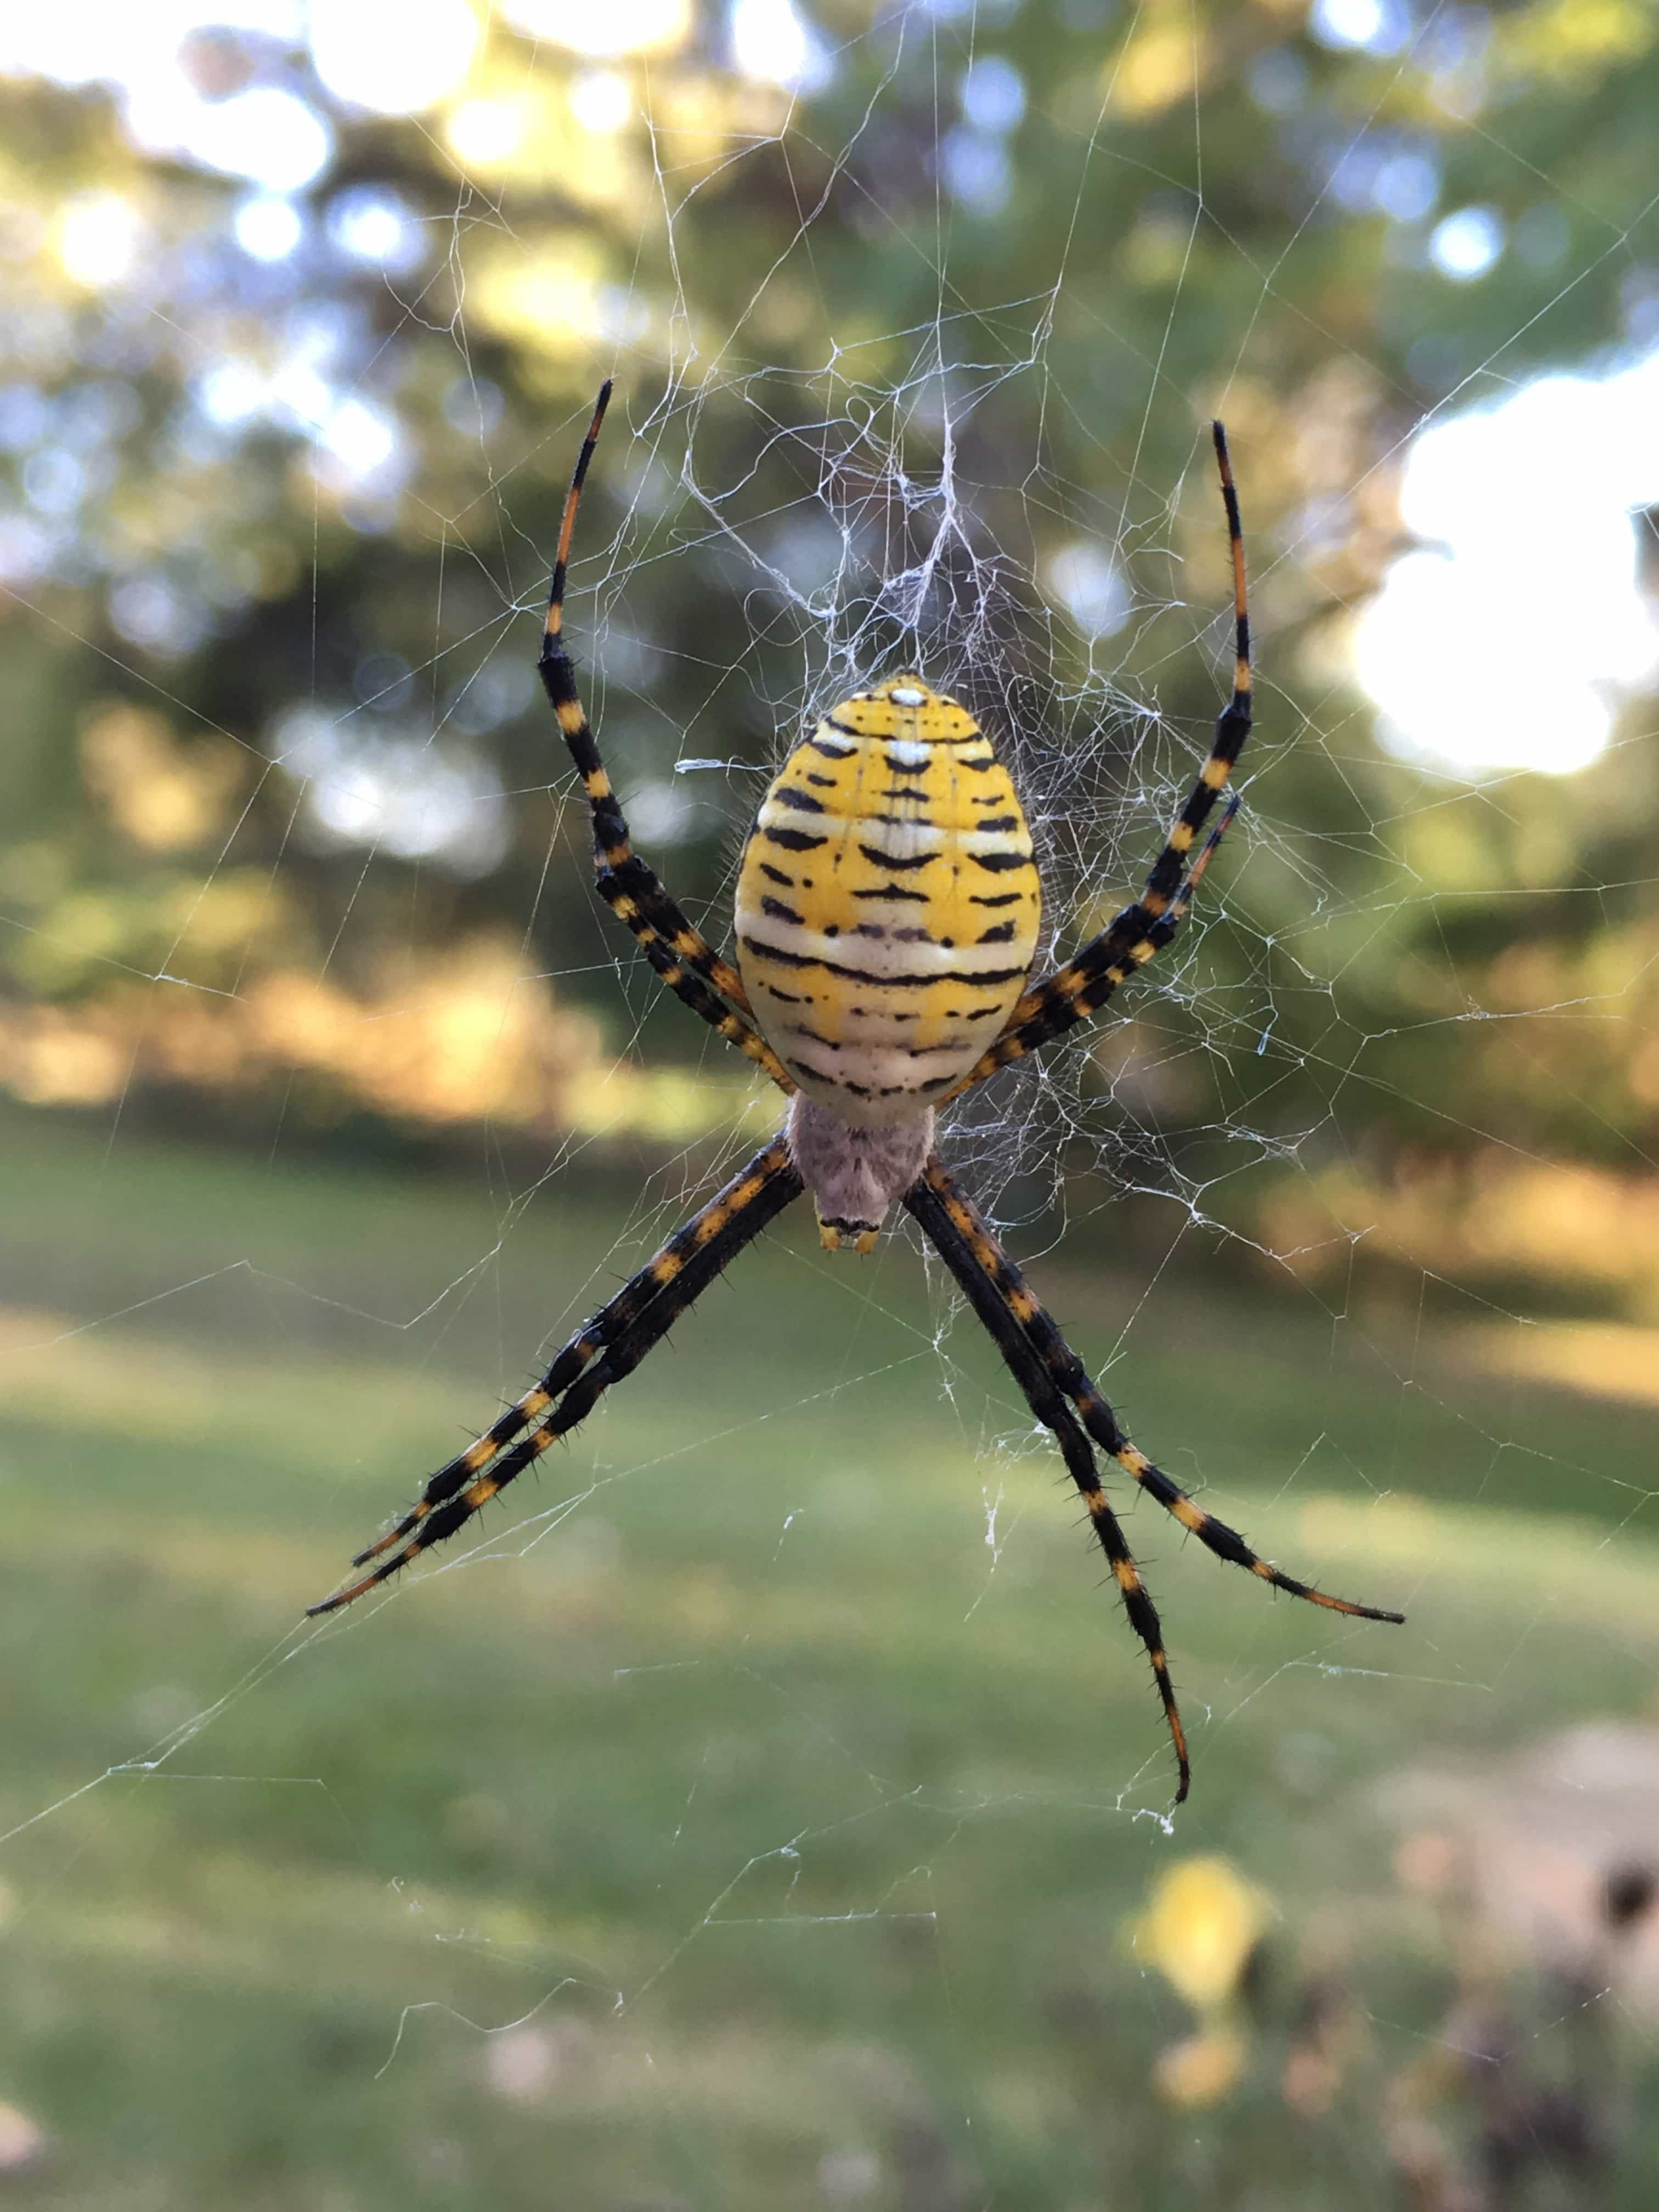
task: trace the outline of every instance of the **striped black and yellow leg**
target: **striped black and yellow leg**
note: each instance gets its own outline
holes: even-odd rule
[[[1053,1319],[1031,1292],[1018,1267],[1007,1257],[974,1205],[934,1156],[925,1169],[922,1182],[967,1243],[977,1263],[989,1277],[998,1304],[1012,1316],[1057,1389],[1075,1406],[1091,1439],[1212,1553],[1293,1596],[1347,1616],[1399,1625],[1404,1615],[1329,1595],[1287,1575],[1257,1555],[1239,1534],[1206,1511],[1133,1444]]]
[[[1252,718],[1252,678],[1243,544],[1240,516],[1223,427],[1218,421],[1212,427],[1229,532],[1235,595],[1235,670],[1232,692],[1218,720],[1212,749],[1137,898],[1067,964],[1031,987],[1014,1006],[1000,1034],[950,1096],[954,1097],[1099,1011],[1121,982],[1169,942],[1237,804],[1236,798],[1194,861],[1189,857],[1249,736]]]
[[[941,1188],[933,1176],[934,1162],[905,1195],[904,1203],[944,1260],[1000,1352],[1038,1421],[1052,1431],[1107,1558],[1130,1623],[1147,1651],[1176,1757],[1178,1770],[1177,1804],[1186,1798],[1191,1779],[1187,1741],[1170,1677],[1158,1616],[1101,1481],[1093,1449],[1000,1287],[997,1262],[1003,1259],[998,1245],[976,1215],[956,1204],[947,1182]]]
[[[1168,908],[1138,941],[1104,965],[1092,947],[1019,1002],[1030,1009],[1022,1020],[1017,1006],[1007,1026],[964,1078],[947,1094],[945,1103],[970,1089],[1000,1067],[1008,1065],[1101,1011],[1121,983],[1170,943],[1177,933],[1211,859],[1236,815],[1239,801],[1235,793]]]
[[[747,1244],[800,1193],[803,1183],[781,1139],[763,1149],[563,1346],[537,1385],[502,1414],[477,1440],[429,1480],[419,1500],[392,1528],[355,1557],[354,1566],[380,1559],[372,1572],[307,1610],[314,1616],[339,1609],[395,1574],[420,1552],[449,1537],[553,1443],[585,1418],[604,1391],[627,1375]]]
[[[581,780],[592,814],[597,889],[641,944],[656,973],[703,1019],[752,1060],[786,1092],[794,1085],[750,1020],[749,1000],[737,969],[715,952],[634,849],[624,815],[612,788],[581,702],[574,667],[562,638],[563,600],[574,524],[588,466],[596,447],[612,388],[608,380],[601,388],[573,477],[561,525],[538,667],[540,678]]]

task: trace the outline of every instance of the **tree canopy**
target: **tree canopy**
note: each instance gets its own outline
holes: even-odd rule
[[[1130,894],[1225,689],[1227,552],[1203,424],[1224,412],[1246,509],[1261,684],[1244,814],[1182,950],[1075,1064],[991,1103],[977,1139],[1034,1133],[1118,1188],[1170,1185],[1305,1270],[1346,1268],[1356,1239],[1597,1307],[1659,1302],[1659,1242],[1618,1233],[1654,1196],[1648,1162],[1659,1123],[1651,696],[1624,696],[1611,745],[1577,774],[1459,776],[1385,744],[1353,669],[1354,623],[1411,540],[1398,490],[1413,434],[1555,369],[1644,355],[1659,338],[1651,119],[1659,100],[1659,11],[1631,0],[1411,11],[1401,0],[910,8],[742,0],[724,14],[637,0],[594,21],[549,0],[489,12],[434,0],[410,11],[402,53],[345,34],[370,9],[318,10],[310,40],[203,20],[173,54],[81,56],[64,24],[18,34],[0,90],[9,310],[0,335],[0,604],[9,740],[0,757],[0,1074],[31,1105],[186,1112],[252,1138],[496,1125],[532,1144],[622,1127],[669,1142],[769,1109],[625,963],[588,889],[586,824],[533,672],[540,602],[575,442],[602,374],[619,393],[583,511],[569,619],[601,738],[644,847],[721,938],[735,848],[780,744],[854,678],[914,658],[975,703],[1006,746],[1048,855],[1051,927],[1066,945]],[[1524,623],[1550,624],[1553,580],[1575,551],[1540,530]],[[1528,716],[1528,665],[1482,672],[1493,724]]]

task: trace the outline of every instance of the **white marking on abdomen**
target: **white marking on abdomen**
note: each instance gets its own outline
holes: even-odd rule
[[[913,860],[922,855],[936,856],[945,850],[947,832],[924,818],[916,817],[879,825],[866,820],[856,824],[860,846],[871,853],[890,860]]]

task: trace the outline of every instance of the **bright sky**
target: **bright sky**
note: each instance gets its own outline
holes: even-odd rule
[[[1425,544],[1398,560],[1358,625],[1355,657],[1359,678],[1381,710],[1381,734],[1395,750],[1436,766],[1477,772],[1520,767],[1564,774],[1588,763],[1605,748],[1623,691],[1653,678],[1659,653],[1653,605],[1638,586],[1639,510],[1659,503],[1659,352],[1600,375],[1547,376],[1523,386],[1503,404],[1451,416],[1418,434],[1407,461],[1402,501],[1406,526]]]

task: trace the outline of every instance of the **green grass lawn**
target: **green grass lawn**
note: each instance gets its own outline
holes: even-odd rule
[[[885,2212],[1395,2204],[1370,2103],[1292,2119],[1265,2062],[1221,2104],[1174,2112],[1149,2087],[1154,2055],[1190,2026],[1181,2001],[1130,1949],[1124,1926],[1161,1870],[1190,1852],[1224,1851],[1276,1899],[1280,1976],[1322,1945],[1360,1988],[1375,2068],[1407,2063],[1445,2014],[1449,1985],[1434,1951],[1366,1937],[1393,1921],[1389,1778],[1429,1756],[1473,1762],[1584,1717],[1646,1713],[1659,1668],[1659,1550],[1645,1528],[1652,1413],[1480,1379],[1407,1330],[1387,1344],[1304,1307],[1106,1277],[1062,1253],[1033,1275],[1148,1449],[1291,1571],[1412,1615],[1405,1629],[1357,1626],[1274,1598],[1129,1500],[1128,1526],[1162,1610],[1194,1752],[1194,1797],[1166,1830],[1172,1770],[1145,1662],[1011,1382],[902,1245],[866,1263],[818,1255],[807,1210],[789,1216],[582,1432],[392,1595],[323,1624],[300,1620],[359,1547],[672,1224],[672,1178],[631,1212],[574,1159],[521,1209],[488,1161],[460,1182],[267,1163],[22,1121],[6,1129],[0,1418],[7,1696],[0,2093],[47,2130],[50,2155],[9,2186],[18,2203],[90,2211],[542,2206],[623,2212],[864,2205]]]

